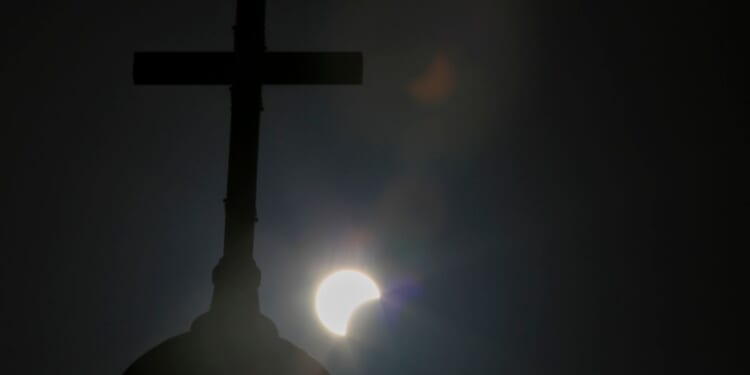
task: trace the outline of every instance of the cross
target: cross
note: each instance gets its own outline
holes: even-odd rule
[[[228,176],[225,212],[224,256],[214,271],[214,295],[211,309],[258,311],[257,292],[261,276],[253,260],[254,225],[256,221],[256,191],[258,140],[262,104],[261,89],[263,84],[289,85],[312,84],[362,84],[362,54],[355,52],[267,52],[265,44],[265,0],[238,0],[233,52],[136,52],[134,56],[133,82],[140,85],[231,85],[231,126]],[[254,295],[249,300],[243,297],[248,291]]]

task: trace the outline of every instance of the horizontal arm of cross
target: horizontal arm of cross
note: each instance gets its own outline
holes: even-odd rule
[[[234,83],[238,73],[235,69],[243,69],[237,62],[236,54],[232,52],[136,52],[134,56],[134,65],[133,76],[136,84],[168,85],[229,85]],[[357,52],[267,52],[262,54],[258,72],[246,72],[258,76],[262,84],[283,85],[327,84],[362,84],[362,54]]]

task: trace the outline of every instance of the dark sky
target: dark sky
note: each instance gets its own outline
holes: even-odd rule
[[[733,179],[747,175],[738,160],[746,139],[740,135],[736,35],[738,28],[727,11],[684,3],[611,5],[574,1],[336,1],[268,0],[268,45],[271,50],[351,50],[365,53],[363,87],[266,87],[260,153],[256,257],[263,274],[261,306],[283,335],[322,361],[333,374],[666,374],[688,369],[717,374],[729,366],[727,285],[735,282],[726,253],[732,246]],[[230,50],[235,3],[229,0],[31,1],[7,3],[0,12],[0,195],[2,359],[0,374],[118,374],[147,349],[184,330],[207,308],[211,293],[210,273],[221,254],[229,126],[229,95],[226,87],[137,87],[132,84],[132,52]],[[332,338],[316,321],[311,301],[316,284],[327,272],[341,267],[368,270],[383,288],[384,300],[358,311],[346,340]]]

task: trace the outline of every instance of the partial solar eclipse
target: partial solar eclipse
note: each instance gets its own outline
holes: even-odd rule
[[[348,323],[352,315],[359,307],[367,302],[380,299],[380,292],[374,281],[364,273],[352,270],[342,270],[334,273],[325,278],[320,284],[316,293],[315,302],[316,313],[320,321],[326,329],[337,335],[342,336],[346,335]]]

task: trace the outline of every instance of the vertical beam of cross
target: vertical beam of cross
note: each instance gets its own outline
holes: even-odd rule
[[[234,30],[235,66],[234,75],[231,87],[231,121],[227,191],[225,202],[225,233],[224,256],[230,258],[236,256],[253,256],[254,235],[256,216],[257,169],[260,117],[262,106],[261,62],[265,51],[265,1],[238,0],[237,5],[236,23]]]

